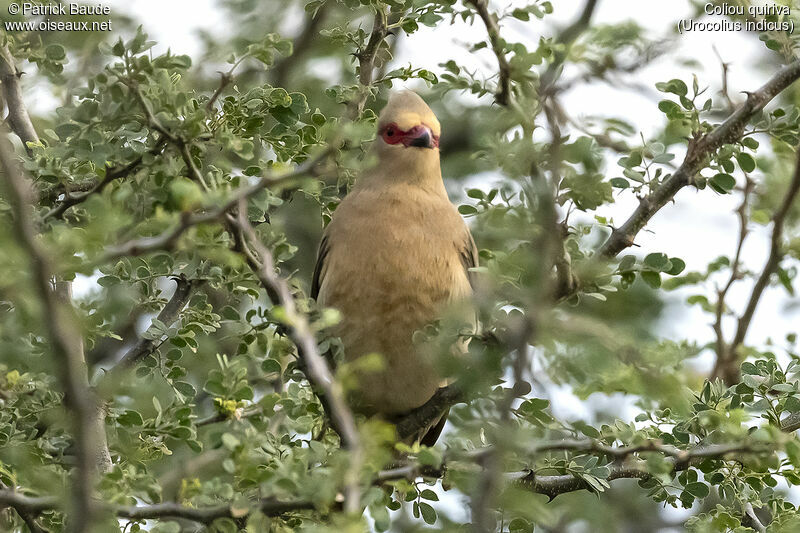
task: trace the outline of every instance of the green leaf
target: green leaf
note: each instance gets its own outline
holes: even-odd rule
[[[237,447],[241,445],[241,441],[237,437],[230,433],[224,433],[221,437],[222,444],[230,451],[234,451]]]
[[[166,355],[167,359],[171,361],[176,361],[182,358],[183,353],[180,349],[174,348],[168,351]]]
[[[755,209],[750,212],[750,220],[757,224],[762,225],[766,225],[770,223],[771,218],[769,214],[766,210],[760,209]]]
[[[140,413],[136,411],[132,410],[126,410],[123,414],[117,417],[117,422],[124,427],[139,426],[143,425],[143,419]]]
[[[666,268],[670,267],[670,261],[666,254],[662,253],[651,253],[646,256],[643,262],[645,266],[647,266],[657,271],[661,271]]]
[[[173,382],[173,387],[186,397],[193,398],[195,397],[196,393],[194,386],[187,382],[179,381]]]
[[[419,509],[423,519],[427,524],[432,525],[436,522],[437,516],[436,512],[432,506],[424,502],[419,502]]]
[[[662,82],[656,83],[656,87],[659,91],[664,92],[671,93],[675,94],[679,96],[685,96],[688,92],[688,88],[682,80],[678,79],[673,79],[667,82]]]
[[[261,367],[262,371],[268,374],[273,373],[281,373],[282,369],[280,362],[276,360],[272,359],[267,359],[262,362]]]
[[[759,143],[755,138],[751,137],[746,137],[741,141],[744,146],[752,150],[756,150],[758,148],[759,144]]]
[[[433,491],[429,489],[422,490],[419,494],[421,498],[433,501],[439,501],[438,495]]]
[[[661,280],[659,272],[647,271],[642,271],[640,274],[644,282],[653,289],[658,289],[661,285]]]
[[[754,158],[749,154],[742,152],[735,157],[741,169],[745,172],[751,172],[756,169],[756,164]]]
[[[685,262],[681,258],[673,257],[669,259],[671,266],[666,272],[668,274],[674,276],[679,275],[684,270],[686,266]]]
[[[45,55],[49,60],[56,61],[63,61],[66,57],[66,50],[62,45],[58,44],[49,44],[45,49]]]
[[[635,265],[636,261],[636,257],[632,255],[625,255],[621,260],[618,266],[618,271],[628,271],[633,269]]]
[[[670,100],[663,100],[658,103],[658,109],[667,115],[668,118],[674,118],[680,116],[681,112],[682,112],[680,106],[676,103]]]
[[[706,498],[709,494],[709,487],[705,483],[699,482],[691,482],[693,483],[688,483],[685,487],[686,492],[697,498]]]
[[[736,184],[736,181],[734,177],[728,174],[718,173],[707,182],[712,189],[721,194],[726,194],[733,190]]]

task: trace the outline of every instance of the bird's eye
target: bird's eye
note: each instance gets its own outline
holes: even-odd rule
[[[393,145],[399,143],[403,138],[403,131],[398,128],[395,124],[389,124],[383,128],[381,135],[384,141],[388,144]]]

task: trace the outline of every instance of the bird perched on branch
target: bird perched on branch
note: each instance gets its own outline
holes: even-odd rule
[[[319,249],[312,285],[312,295],[320,305],[340,310],[342,319],[332,332],[342,339],[346,360],[351,361],[371,353],[381,354],[384,362],[380,370],[359,372],[357,389],[353,394],[354,409],[367,415],[381,415],[391,422],[428,401],[443,383],[435,368],[433,353],[412,342],[413,334],[441,316],[445,309],[469,298],[471,289],[468,269],[477,265],[477,249],[467,226],[447,195],[441,175],[439,149],[440,123],[421,97],[409,90],[392,94],[378,121],[378,134],[373,146],[378,164],[358,179],[353,189],[338,207],[324,233]],[[425,428],[414,439],[430,446],[436,441],[444,425],[446,414],[429,428]]]

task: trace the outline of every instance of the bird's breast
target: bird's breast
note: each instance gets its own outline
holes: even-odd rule
[[[437,319],[450,303],[469,296],[470,288],[456,245],[465,230],[462,220],[448,200],[391,195],[362,195],[344,203],[337,210],[328,232],[330,245],[319,298],[321,305],[337,308],[343,317],[335,332],[343,341],[347,361],[369,353],[381,353],[384,361],[383,371],[361,377],[359,391],[367,411],[393,413],[407,411],[426,402],[441,383],[429,354],[411,342],[414,332]]]

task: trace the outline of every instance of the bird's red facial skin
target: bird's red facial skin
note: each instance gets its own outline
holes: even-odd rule
[[[439,136],[433,135],[432,131],[426,126],[422,125],[418,125],[406,131],[402,130],[394,123],[390,123],[381,128],[378,133],[386,143],[391,145],[396,144],[402,144],[406,147],[414,145],[414,142],[426,135],[430,137],[430,143],[424,147],[431,148],[439,148]]]

